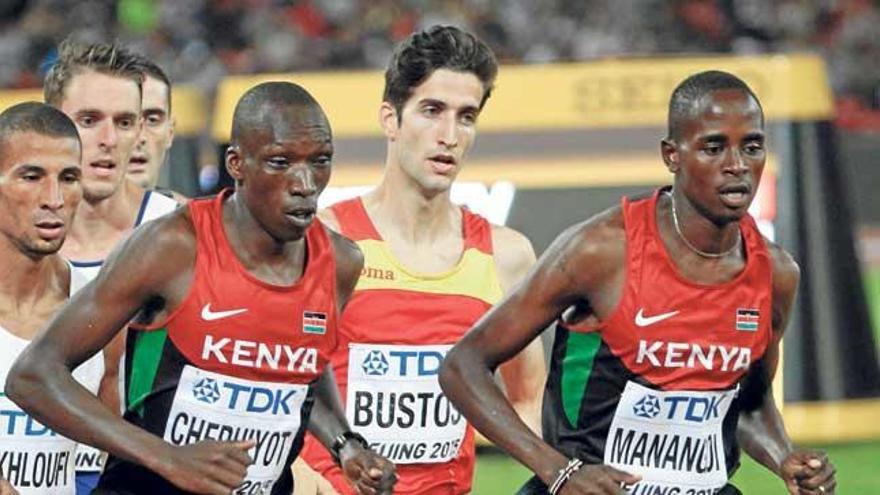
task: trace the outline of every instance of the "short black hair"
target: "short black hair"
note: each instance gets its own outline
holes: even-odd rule
[[[315,109],[327,120],[320,105],[309,92],[299,85],[292,82],[274,81],[259,84],[248,90],[239,100],[234,110],[231,134],[231,141],[236,144],[247,131],[263,124],[262,116],[264,108],[268,106],[275,112],[285,107],[298,107]]]
[[[81,147],[81,141],[76,127],[72,120],[61,111],[47,104],[32,101],[17,104],[0,113],[0,152],[12,134],[22,132],[32,132],[49,137],[74,139]]]
[[[166,73],[160,66],[144,55],[137,53],[133,53],[134,66],[141,72],[144,78],[151,77],[160,81],[168,88],[167,97],[167,102],[169,113],[171,112],[171,96],[172,84],[171,80]]]
[[[490,96],[498,70],[498,63],[492,50],[482,41],[472,34],[453,26],[435,26],[413,34],[396,48],[385,73],[385,84],[383,100],[391,104],[397,111],[399,122],[404,104],[410,97],[414,89],[427,79],[434,71],[441,69],[474,74],[484,86],[484,93],[480,103],[481,110]]]
[[[763,109],[759,100],[750,87],[740,78],[730,73],[716,70],[710,70],[691,75],[675,88],[670,98],[668,114],[668,139],[674,139],[679,136],[681,123],[693,116],[694,103],[698,101],[705,95],[712,92],[722,90],[739,90],[749,95],[757,104],[761,111],[761,122],[764,123]]]
[[[64,96],[65,89],[74,76],[86,70],[91,70],[101,73],[132,80],[137,85],[139,92],[142,91],[143,73],[136,65],[133,53],[120,45],[109,43],[96,43],[92,44],[80,43],[67,39],[60,44],[58,49],[59,53],[58,60],[47,73],[44,82],[43,89],[45,102],[56,107],[60,106]]]

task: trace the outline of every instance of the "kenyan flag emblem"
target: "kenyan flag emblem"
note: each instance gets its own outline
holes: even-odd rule
[[[753,332],[757,331],[759,323],[759,310],[752,308],[737,308],[736,313],[735,328],[739,331],[746,331]]]
[[[304,311],[303,314],[302,327],[304,333],[324,335],[326,331],[327,318],[326,313],[318,312]]]

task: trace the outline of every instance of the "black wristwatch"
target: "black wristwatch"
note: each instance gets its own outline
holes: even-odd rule
[[[329,449],[330,453],[337,465],[340,465],[339,453],[348,441],[354,440],[360,443],[363,448],[368,449],[369,445],[366,439],[357,432],[349,430],[341,433],[336,437],[334,439]]]

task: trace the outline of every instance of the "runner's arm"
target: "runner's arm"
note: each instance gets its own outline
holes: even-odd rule
[[[125,351],[126,333],[123,331],[116,334],[103,349],[104,373],[101,379],[98,392],[98,396],[102,403],[112,411],[121,415],[123,412],[123,408],[120,402],[120,392],[119,388],[120,376],[120,363]]]
[[[785,431],[783,421],[773,396],[772,383],[778,368],[781,340],[788,322],[799,282],[799,270],[796,263],[788,256],[774,255],[772,326],[772,337],[764,356],[761,360],[752,365],[741,391],[743,406],[737,429],[738,440],[746,453],[775,473],[779,473],[780,466],[785,458],[793,449],[790,439]]]
[[[337,445],[337,439],[343,434],[351,431],[351,427],[346,420],[332,366],[328,365],[313,386],[314,405],[307,428],[331,453],[336,443],[339,464],[348,479],[362,491],[366,493],[391,493],[396,477],[393,464],[358,442],[346,439]],[[337,305],[340,316],[353,292],[363,266],[363,255],[355,243],[332,231],[327,233],[332,240],[336,255],[337,275]]]
[[[517,415],[494,381],[493,370],[522,350],[568,307],[585,298],[589,287],[598,287],[605,283],[613,265],[608,259],[607,226],[587,223],[565,231],[548,249],[523,283],[519,285],[498,305],[488,312],[448,354],[441,369],[440,382],[444,392],[473,425],[495,444],[509,453],[535,473],[549,486],[569,460],[537,436]],[[573,489],[593,489],[597,486],[619,486],[619,481],[636,482],[636,478],[604,466],[584,467],[566,483]]]
[[[314,405],[311,413],[308,429],[329,451],[335,438],[342,433],[351,430],[346,420],[332,368],[328,365],[313,386]],[[328,235],[331,239],[334,246],[336,263],[337,322],[341,315],[353,291],[363,266],[363,256],[358,247],[351,241],[332,231],[328,231]]]
[[[546,368],[542,340],[538,338],[532,341],[512,359],[500,365],[499,371],[504,383],[506,394],[514,409],[527,425],[538,434],[541,430],[540,408],[546,375]],[[501,289],[505,295],[511,293],[515,286],[523,280],[528,272],[535,264],[535,253],[530,241],[520,233],[507,227],[493,226],[493,239],[494,255]]]
[[[186,489],[206,493],[226,493],[242,481],[249,459],[244,451],[252,444],[198,444],[184,448],[175,448],[158,437],[132,425],[107,408],[72,377],[71,370],[102,349],[132,318],[147,302],[166,301],[169,291],[184,295],[189,286],[195,257],[195,237],[185,212],[179,212],[141,227],[112,253],[96,279],[81,290],[63,307],[13,365],[6,388],[10,398],[40,421],[62,435],[107,451],[123,459],[141,464]],[[226,469],[216,468],[211,455],[221,459]]]
[[[799,268],[790,255],[776,245],[770,245],[773,262],[773,312],[772,317],[773,337],[764,358],[753,366],[749,373],[742,393],[744,405],[738,424],[737,437],[744,450],[752,457],[782,478],[790,494],[818,493],[821,486],[823,493],[833,493],[836,487],[835,468],[824,453],[801,450],[794,448],[785,430],[781,414],[777,408],[772,393],[772,383],[777,370],[780,352],[780,342],[789,320],[796,294],[800,276]]]

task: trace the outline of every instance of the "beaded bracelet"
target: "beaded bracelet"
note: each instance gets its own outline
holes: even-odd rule
[[[583,466],[583,462],[579,459],[573,457],[564,468],[560,469],[555,481],[551,484],[548,491],[550,495],[557,495],[568,480]]]

